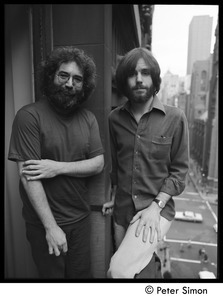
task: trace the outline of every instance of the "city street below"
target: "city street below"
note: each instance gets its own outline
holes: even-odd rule
[[[217,233],[218,213],[218,201],[216,191],[210,192],[210,189],[199,183],[201,182],[193,170],[190,170],[186,188],[182,194],[174,198],[176,211],[187,212],[193,212],[202,215],[202,222],[197,222],[181,220],[174,220],[168,233],[163,242],[159,247],[158,254],[162,262],[162,271],[164,278],[183,278],[192,279],[199,278],[199,272],[204,271],[212,272],[217,279]]]

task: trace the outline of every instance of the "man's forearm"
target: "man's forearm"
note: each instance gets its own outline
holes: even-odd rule
[[[34,181],[28,182],[24,176],[21,176],[21,180],[23,184],[30,201],[38,215],[45,229],[46,233],[46,240],[48,247],[49,254],[53,254],[53,253],[57,256],[59,256],[62,250],[65,254],[68,248],[67,243],[66,236],[62,229],[58,226],[53,215],[47,200],[41,181]]]
[[[58,175],[68,175],[78,177],[85,177],[92,176],[98,174],[103,170],[104,164],[104,158],[103,154],[98,156],[90,159],[80,161],[72,162],[57,162],[58,166]]]
[[[42,185],[41,181],[27,181],[25,177],[22,177],[21,180],[26,191],[28,197],[35,210],[39,217],[42,222],[45,229],[49,229],[53,227],[57,226],[57,224],[51,210]]]

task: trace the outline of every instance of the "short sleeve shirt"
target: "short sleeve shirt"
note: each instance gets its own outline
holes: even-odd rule
[[[97,121],[93,113],[83,108],[77,109],[74,114],[70,117],[58,115],[52,108],[46,99],[44,98],[39,101],[25,106],[19,110],[14,120],[11,137],[9,150],[8,159],[14,161],[23,161],[31,159],[49,159],[57,161],[70,162],[83,160],[95,157],[104,153],[103,147],[101,142],[99,129]],[[86,182],[86,178],[78,178],[64,175],[60,175],[52,178],[41,180],[50,206],[58,225],[67,225],[76,222],[89,214],[90,208],[86,195],[87,189]],[[24,187],[20,181],[20,191],[23,202],[23,216],[27,222],[40,224],[40,221],[27,196]]]

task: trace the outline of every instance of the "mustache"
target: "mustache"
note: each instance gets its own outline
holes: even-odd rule
[[[65,89],[59,86],[54,86],[52,90],[52,91],[54,94],[58,94],[66,96],[71,96],[71,97],[76,95],[77,93],[77,91],[72,89],[73,90],[69,89],[71,90],[68,89]]]
[[[132,89],[133,90],[144,89],[148,89],[148,88],[140,84],[135,85]]]

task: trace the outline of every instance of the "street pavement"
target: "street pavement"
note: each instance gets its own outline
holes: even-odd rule
[[[176,211],[182,211],[187,210],[202,214],[203,219],[203,223],[198,223],[174,220],[169,231],[160,246],[158,252],[158,254],[162,262],[162,272],[166,278],[170,277],[176,279],[180,278],[189,279],[198,279],[199,277],[198,273],[203,270],[207,270],[214,273],[217,279],[218,270],[217,261],[217,234],[212,226],[217,223],[217,215],[218,211],[217,198],[217,193],[207,193],[203,190],[201,190],[194,177],[192,172],[190,172],[189,180],[188,180],[186,188],[182,194],[174,198]]]

